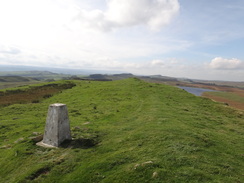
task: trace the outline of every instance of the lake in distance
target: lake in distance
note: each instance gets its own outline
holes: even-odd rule
[[[188,92],[197,96],[203,96],[201,95],[205,92],[216,92],[216,90],[207,89],[203,88],[188,87],[182,86],[178,86],[178,88],[180,88]]]

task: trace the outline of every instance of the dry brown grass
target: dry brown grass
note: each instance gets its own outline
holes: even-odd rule
[[[244,98],[244,93],[243,82],[238,83],[236,82],[219,82],[215,84],[211,84],[205,83],[201,84],[195,83],[189,83],[177,81],[161,81],[149,79],[145,80],[145,81],[149,82],[165,84],[175,86],[180,86],[195,87],[209,89],[219,91],[228,92],[234,95],[236,95],[242,98]],[[213,100],[218,102],[222,102],[227,104],[232,107],[239,109],[244,110],[244,103],[240,101],[240,102],[232,100],[229,98],[228,98],[217,96],[211,93],[207,93],[207,92],[203,94],[204,97],[209,98]],[[223,86],[223,85],[227,85],[228,86]]]
[[[227,98],[222,97],[213,95],[212,93],[204,93],[203,96],[211,99],[218,102],[222,102],[227,104],[232,107],[239,109],[244,110],[244,103],[231,100]],[[240,93],[236,93],[241,96],[244,94]]]
[[[216,85],[198,84],[184,84],[185,86],[196,87],[210,89],[218,91],[228,92],[234,95],[236,95],[244,98],[244,89],[240,88],[233,87],[229,86],[220,86]],[[209,93],[207,92],[203,94],[203,96],[211,99],[215,101],[225,103],[232,107],[239,109],[244,110],[244,103],[240,101],[240,102],[232,100],[229,98],[217,96],[212,93]]]
[[[48,98],[57,93],[60,92],[65,89],[71,88],[75,85],[73,84],[60,84],[62,85],[54,84],[48,84],[41,86],[33,87],[23,90],[18,89],[14,90],[9,90],[0,93],[0,104],[1,106],[5,106],[18,103],[24,104],[25,103],[38,103],[43,99]]]

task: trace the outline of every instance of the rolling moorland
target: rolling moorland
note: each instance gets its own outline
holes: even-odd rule
[[[13,87],[25,85],[35,84],[40,83],[44,81],[51,81],[64,79],[72,77],[70,76],[72,75],[55,73],[48,71],[9,71],[1,72],[0,70],[0,89],[8,88]]]
[[[75,80],[107,81],[111,81],[124,79],[134,77],[141,79],[148,82],[165,84],[175,86],[183,86],[203,88],[215,90],[218,92],[204,92],[203,96],[219,102],[225,103],[225,104],[238,109],[244,110],[244,82],[217,81],[198,80],[182,78],[177,78],[158,75],[146,76],[136,76],[132,74],[128,73],[120,74],[95,74],[85,75],[83,74],[93,71],[85,71],[61,69],[57,70],[59,73],[55,73],[48,71],[41,71],[43,70],[31,71],[25,69],[31,69],[23,67],[22,70],[18,67],[16,68],[8,67],[4,69],[16,69],[16,71],[1,71],[0,67],[0,89],[39,83],[46,81],[52,81],[66,79],[70,80],[77,79]],[[55,71],[55,68],[48,68],[50,69]],[[70,75],[76,73],[79,75]]]
[[[183,86],[201,88],[216,90],[213,92],[204,92],[203,96],[207,98],[209,98],[215,101],[225,103],[225,104],[235,108],[238,109],[244,110],[244,82],[217,81],[197,80],[181,78],[177,78],[158,75],[150,76],[135,76],[131,74],[117,74],[111,75],[97,74],[93,74],[88,77],[84,77],[84,78],[103,81],[110,81],[117,80],[134,77],[141,79],[147,82],[164,84],[174,86]]]
[[[159,83],[149,83],[137,78],[127,79],[107,82],[103,81],[97,81],[75,80],[50,82],[1,90],[0,95],[1,104],[0,123],[1,132],[0,137],[0,182],[53,182],[129,182],[227,182],[244,182],[244,150],[243,146],[244,142],[243,134],[244,116],[243,111],[232,108],[225,104],[216,102],[204,97],[197,97],[179,88]],[[53,103],[66,103],[68,108],[73,141],[65,142],[61,148],[53,149],[48,149],[34,145],[40,140],[44,130],[48,106]]]

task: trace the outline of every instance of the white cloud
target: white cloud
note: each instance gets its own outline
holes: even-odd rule
[[[190,43],[184,41],[174,40],[155,34],[149,34],[148,30],[143,29],[139,26],[132,30],[126,29],[121,30],[104,34],[104,31],[109,31],[115,28],[127,27],[139,25],[145,25],[152,29],[158,29],[170,22],[175,14],[179,11],[179,5],[178,0],[122,0],[124,1],[114,0],[102,1],[104,6],[93,6],[95,1],[102,3],[98,0],[91,1],[61,0],[36,0],[35,2],[31,0],[10,0],[6,1],[0,1],[0,39],[2,47],[0,50],[1,63],[12,62],[17,64],[40,65],[48,64],[54,66],[65,66],[70,63],[75,63],[76,66],[90,65],[94,65],[93,62],[110,62],[114,65],[113,61],[123,60],[147,57],[151,55],[158,55],[169,52],[173,50],[181,50],[190,46]],[[90,31],[95,29],[103,31]],[[123,62],[119,65],[125,65]]]
[[[149,67],[156,68],[169,68],[182,66],[178,63],[180,62],[175,58],[168,58],[166,59],[157,59],[150,61],[149,65],[151,66]]]
[[[122,61],[111,60],[107,58],[105,58],[98,60],[94,60],[92,63],[91,61],[89,66],[85,65],[92,68],[99,68],[105,70],[117,70],[125,72],[130,72],[132,73],[141,75],[142,74],[148,74],[152,75],[156,74],[169,75],[174,76],[171,74],[175,74],[175,76],[178,76],[181,72],[181,71],[184,66],[184,64],[179,61],[175,58],[158,59],[145,61],[135,62],[137,61],[131,62],[127,61],[121,62]]]
[[[224,43],[218,40],[228,37],[240,38],[240,36],[230,36],[239,33],[243,38],[243,24],[237,21],[231,21],[236,25],[240,25],[240,29],[236,26],[231,26],[231,35],[227,35],[229,29],[220,29],[222,33],[215,26],[211,29],[205,29],[206,25],[214,25],[206,21],[201,20],[212,20],[213,14],[206,13],[206,6],[204,11],[199,11],[203,7],[194,8],[195,2],[181,1],[182,9],[179,17],[173,22],[175,16],[179,13],[180,7],[179,0],[51,0],[0,0],[0,64],[26,65],[88,69],[116,70],[141,74],[158,74],[174,76],[197,77],[197,76],[213,78],[243,78],[243,71],[239,68],[244,68],[243,64],[244,60],[217,58],[208,63],[207,67],[200,63],[196,64],[210,58],[219,53],[214,53],[211,50],[210,55],[197,54],[203,52],[195,47],[199,41],[195,40],[197,33],[202,39],[206,38],[205,42],[213,42]],[[234,51],[239,54],[235,56],[242,59],[241,40],[236,46],[239,50]],[[233,16],[243,20],[242,16]],[[226,21],[221,21],[226,26]],[[205,37],[206,34],[213,37]],[[162,30],[157,32],[151,30]],[[242,15],[242,11],[237,11]],[[204,18],[198,18],[204,15]],[[169,23],[171,26],[166,27]],[[176,59],[169,57],[176,57]],[[229,75],[225,76],[227,72]]]
[[[0,1],[0,36],[1,44],[17,45],[26,46],[30,47],[34,45],[39,45],[52,42],[58,36],[63,33],[64,26],[68,24],[72,18],[78,14],[75,10],[74,4],[70,1],[70,3],[66,2],[69,0],[59,0],[61,1],[53,0],[54,1],[46,0],[20,0],[22,1],[14,0],[10,0],[6,1]]]
[[[244,69],[244,62],[238,59],[234,58],[230,59],[226,59],[221,57],[217,57],[215,58],[210,62],[209,67],[213,69],[226,70],[233,70]]]
[[[153,67],[155,66],[158,67],[156,66],[160,67],[164,67],[165,66],[165,62],[161,60],[154,60],[152,61],[151,62],[151,66],[153,66]]]
[[[132,31],[127,29],[106,34],[98,31],[92,31],[88,28],[98,29],[104,31],[108,31],[117,28],[138,25],[146,25],[153,29],[159,28],[164,25],[170,22],[173,16],[178,12],[179,6],[178,0],[173,0],[169,1],[165,0],[125,0],[121,1],[115,0],[108,0],[103,8],[98,6],[96,8],[87,6],[92,2],[86,1],[64,0],[37,0],[34,2],[31,0],[11,0],[7,1],[0,1],[0,21],[1,25],[0,34],[0,41],[5,47],[0,54],[2,60],[15,60],[20,64],[24,64],[28,62],[35,65],[54,64],[48,59],[58,57],[62,58],[55,61],[61,66],[75,61],[78,65],[85,62],[91,62],[95,61],[100,62],[105,58],[109,60],[124,60],[138,57],[142,58],[157,54],[157,55],[175,50],[180,50],[189,47],[190,43],[173,40],[163,37],[151,34],[146,30],[138,27]],[[16,46],[22,54],[17,57],[9,55],[9,49],[6,53],[6,48],[15,48]],[[37,58],[33,60],[33,55]]]
[[[124,27],[129,27],[139,25],[144,25],[148,26],[152,30],[160,30],[160,28],[170,23],[173,17],[179,12],[180,6],[178,0],[128,0],[107,0],[107,10],[103,11],[97,9],[88,11],[86,10],[81,10],[79,15],[77,18],[83,26],[87,28],[96,29],[104,31],[109,31],[115,28]]]
[[[9,47],[2,45],[0,45],[0,54],[20,54],[21,52],[21,50],[17,49],[19,48],[13,47]]]

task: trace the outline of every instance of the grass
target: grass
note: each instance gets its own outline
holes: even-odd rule
[[[19,71],[13,72],[15,71],[11,72],[0,72],[0,89],[4,89],[14,87],[18,87],[24,85],[30,85],[35,84],[42,83],[46,81],[62,80],[64,78],[69,78],[70,76],[71,75],[62,74],[58,74],[46,71]]]
[[[0,76],[0,89],[10,88],[11,87],[15,87],[23,85],[28,85],[40,83],[40,81],[36,80],[36,79],[24,77],[18,76]]]
[[[31,79],[19,76],[0,76],[0,82],[26,82],[31,80]]]
[[[234,101],[239,102],[244,104],[244,97],[241,96],[235,93],[229,92],[211,92],[210,91],[211,95],[213,95],[224,98]]]
[[[110,82],[86,81],[74,81],[76,86],[71,89],[65,90],[37,103],[17,104],[1,107],[0,120],[1,133],[0,138],[0,182],[87,182],[196,182],[243,182],[243,169],[244,165],[243,146],[244,142],[243,137],[243,112],[232,109],[222,104],[213,102],[208,99],[194,96],[174,87],[158,84],[147,83],[140,80],[131,78],[124,80]],[[68,108],[72,135],[74,139],[71,143],[65,144],[62,148],[54,149],[47,149],[37,146],[30,138],[38,134],[33,132],[43,133],[48,106],[56,102],[67,104]]]
[[[52,83],[50,82],[46,84],[38,84],[30,86],[26,86],[12,89],[7,89],[0,91],[0,106],[5,106],[18,103],[38,103],[43,99],[51,97],[54,94],[60,92],[65,89],[71,88],[76,85],[75,84],[71,82],[66,81],[66,82],[61,81],[59,82],[54,82]]]
[[[204,96],[212,99],[216,101],[223,102],[235,108],[239,109],[244,110],[244,94],[240,92],[206,92],[205,91]]]

